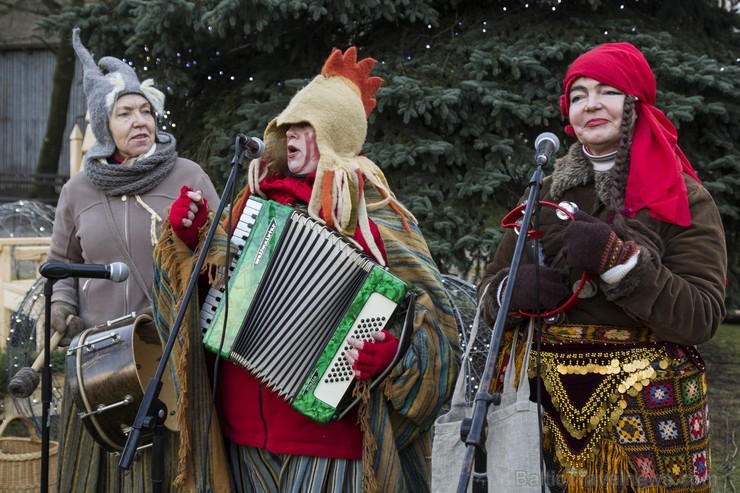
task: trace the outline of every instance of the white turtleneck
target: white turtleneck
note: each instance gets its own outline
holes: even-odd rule
[[[588,150],[587,146],[583,145],[583,151],[584,153],[591,163],[595,172],[597,173],[607,171],[614,166],[617,152],[616,150],[610,153],[603,155],[594,155]]]

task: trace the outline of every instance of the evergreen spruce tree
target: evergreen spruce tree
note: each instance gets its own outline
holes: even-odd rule
[[[679,129],[679,143],[717,202],[725,223],[730,261],[728,306],[739,307],[740,259],[737,249],[740,232],[740,148],[740,65],[737,28],[740,16],[710,0],[626,0],[618,2],[596,0],[424,1],[385,0],[247,1],[125,0],[118,2],[108,0],[82,8],[71,8],[45,21],[48,27],[68,32],[74,24],[81,27],[93,52],[128,58],[141,74],[155,78],[168,93],[166,126],[177,135],[179,153],[203,164],[220,187],[228,174],[236,132],[258,136],[300,88],[316,75],[331,49],[357,45],[361,56],[378,59],[374,73],[384,78],[364,152],[384,169],[397,195],[416,214],[440,269],[476,279],[501,238],[500,219],[518,202],[533,171],[534,138],[545,130],[563,138],[560,156],[573,140],[564,134],[558,103],[562,79],[570,61],[587,49],[604,42],[627,41],[639,46],[653,67],[659,86],[658,105]]]

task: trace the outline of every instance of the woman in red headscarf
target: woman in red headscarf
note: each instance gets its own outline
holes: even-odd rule
[[[657,84],[649,65],[640,51],[629,43],[610,43],[596,47],[575,59],[565,75],[560,109],[569,122],[565,132],[577,139],[543,183],[539,200],[567,205],[577,211],[571,220],[553,208],[543,207],[539,215],[545,266],[521,263],[511,297],[509,324],[522,320],[521,311],[550,311],[569,299],[585,271],[591,280],[574,307],[544,321],[538,348],[533,344],[530,365],[534,401],[537,384],[541,384],[546,456],[558,475],[549,487],[553,491],[709,492],[709,442],[704,365],[696,346],[711,338],[725,314],[724,298],[727,261],[723,226],[716,205],[678,145],[676,128],[655,105]],[[489,322],[496,318],[516,242],[515,230],[507,230],[478,290],[491,286],[481,301]],[[499,369],[509,356],[501,351]]]

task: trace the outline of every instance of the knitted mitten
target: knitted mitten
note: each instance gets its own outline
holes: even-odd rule
[[[192,192],[192,188],[183,185],[180,192],[180,196],[174,201],[169,214],[169,221],[172,228],[175,233],[191,250],[195,250],[198,244],[199,229],[206,223],[207,215],[207,201],[204,196],[203,202],[200,207],[188,196],[188,192]]]
[[[353,367],[356,372],[356,378],[361,380],[371,378],[385,370],[392,361],[398,349],[399,341],[389,332],[384,330],[379,333],[385,335],[382,340],[377,339],[371,342],[366,341],[362,349],[358,351],[358,355]]]
[[[597,274],[601,274],[617,266],[625,263],[632,257],[638,253],[639,248],[634,241],[624,241],[619,238],[610,226],[582,211],[577,211],[574,220],[565,228],[563,254],[567,262],[571,267]]]
[[[68,346],[71,342],[73,338],[83,330],[83,322],[77,315],[77,309],[72,305],[63,301],[55,301],[51,303],[50,318],[50,326],[57,332],[65,335],[59,345]]]
[[[543,311],[548,311],[557,307],[572,294],[567,285],[567,276],[564,271],[554,268],[539,265],[539,290],[537,287],[536,266],[532,264],[522,264],[518,270],[516,280],[511,297],[509,311],[518,311],[535,312],[537,308],[538,297],[539,295],[539,308]],[[498,296],[502,293],[508,278],[508,276],[502,283]],[[492,295],[497,296],[496,291]]]

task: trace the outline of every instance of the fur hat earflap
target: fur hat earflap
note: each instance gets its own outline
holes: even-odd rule
[[[139,94],[148,100],[156,114],[160,115],[164,114],[164,94],[154,87],[151,79],[140,82],[133,68],[121,60],[108,56],[101,58],[96,65],[88,50],[82,45],[80,38],[80,28],[74,28],[72,34],[72,43],[83,69],[83,87],[90,116],[90,122],[96,142],[90,150],[92,156],[105,157],[112,155],[115,150],[115,144],[109,130],[108,121],[117,99],[126,94]]]

